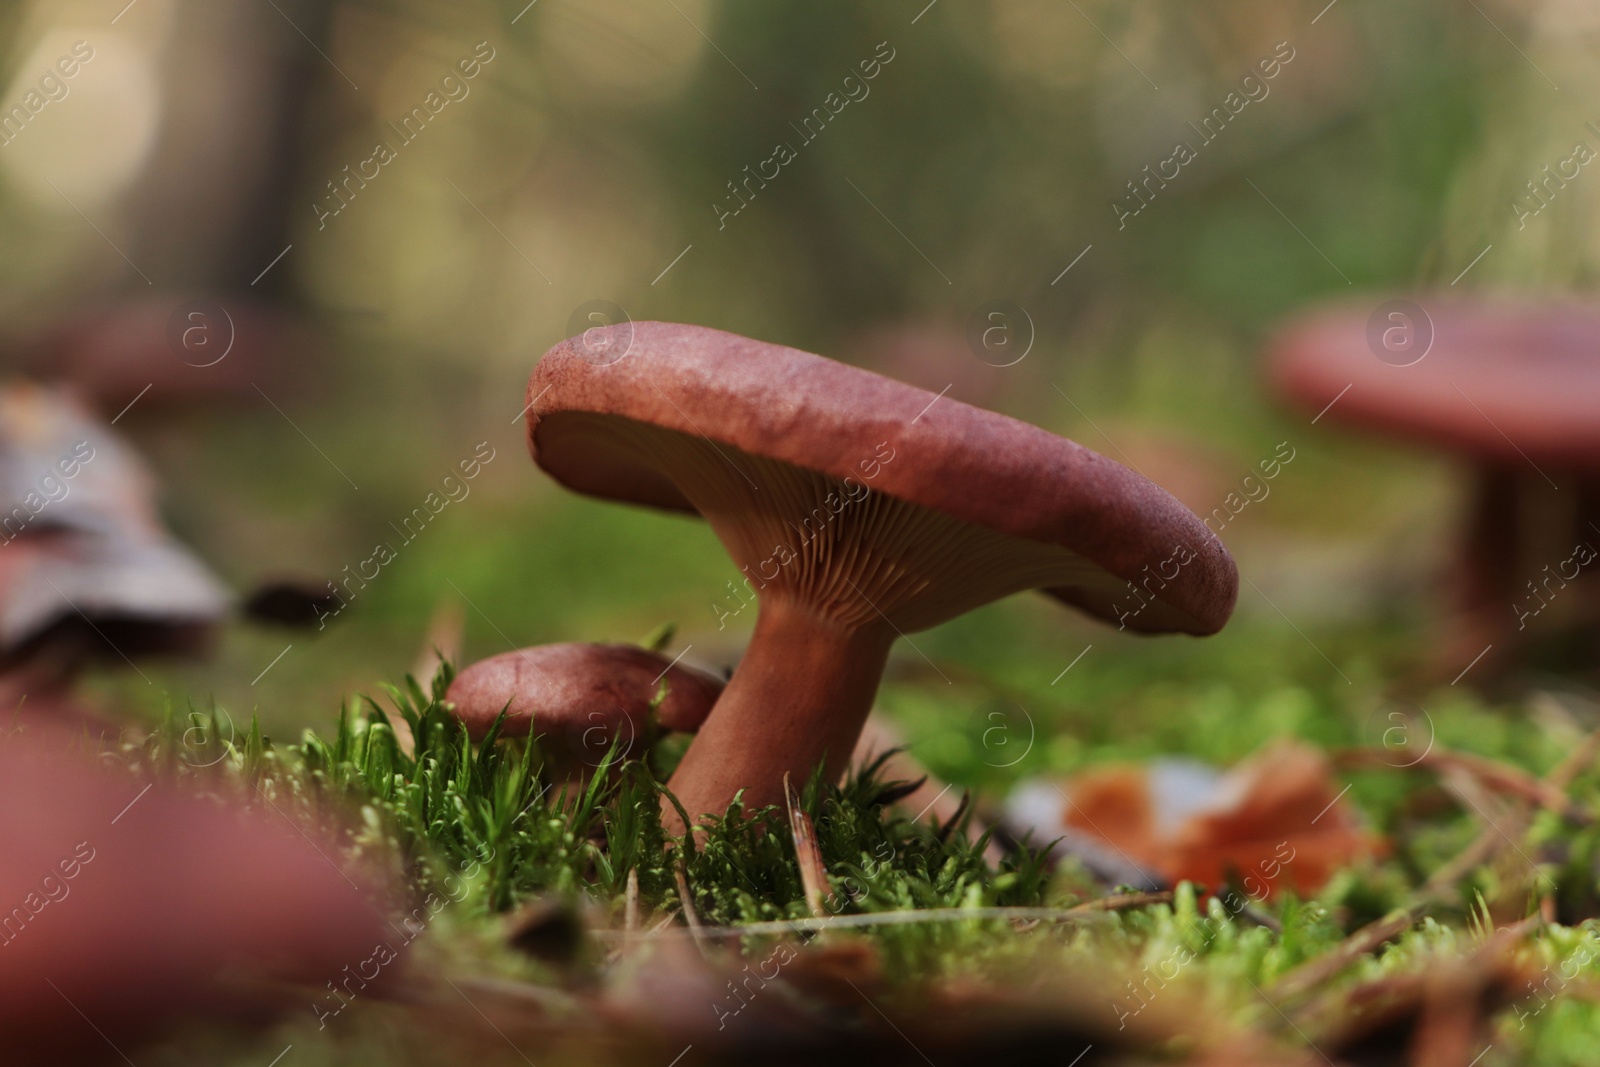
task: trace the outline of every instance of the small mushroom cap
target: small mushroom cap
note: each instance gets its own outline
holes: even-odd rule
[[[1326,308],[1293,320],[1268,344],[1271,379],[1280,394],[1306,412],[1326,411],[1327,419],[1431,443],[1491,462],[1519,464],[1526,461],[1593,470],[1600,469],[1600,309],[1573,304],[1493,303],[1424,299],[1422,304],[1432,328],[1432,346],[1415,362],[1404,365],[1411,353],[1379,359],[1368,336],[1375,302]],[[1397,322],[1395,328],[1425,329],[1424,322]]]
[[[529,445],[537,464],[566,487],[595,496],[704,515],[750,578],[790,583],[800,596],[834,596],[822,609],[846,624],[877,623],[879,614],[903,632],[923,629],[1010,593],[1039,587],[1093,615],[1148,632],[1214,633],[1230,616],[1237,593],[1237,570],[1227,550],[1196,516],[1151,481],[1097,453],[1032,425],[802,351],[693,325],[642,322],[599,328],[550,348],[532,374],[527,393]],[[1137,611],[1128,608],[1134,581],[1147,592]],[[1151,574],[1176,555],[1189,557],[1154,581]],[[781,578],[766,564],[777,545]],[[783,569],[789,554],[800,558],[799,566]]]
[[[713,675],[672,661],[636,646],[616,644],[559,643],[502,653],[469,666],[453,680],[446,697],[474,739],[485,736],[503,709],[507,714],[501,736],[536,736],[556,754],[596,766],[619,736],[629,749],[648,726],[653,701],[664,683],[668,692],[655,713],[657,725],[666,730],[691,732],[699,729],[725,685]]]

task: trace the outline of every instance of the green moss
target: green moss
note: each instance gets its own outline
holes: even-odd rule
[[[554,898],[574,904],[593,924],[620,927],[630,875],[645,913],[679,911],[679,870],[700,922],[714,927],[810,917],[785,812],[734,805],[697,840],[666,836],[659,817],[664,781],[684,743],[671,737],[636,759],[607,758],[586,786],[562,786],[547,778],[536,742],[495,736],[474,744],[441,704],[449,671],[426,694],[410,679],[381,705],[365,698],[343,708],[332,727],[285,744],[264,736],[257,721],[233,737],[224,712],[176,714],[122,754],[143,768],[246,803],[272,806],[340,841],[345,862],[390,870],[418,904],[449,897],[420,951],[446,973],[502,976],[557,988],[575,978],[508,949],[500,917],[532,899]],[[1029,989],[1051,974],[1093,974],[1111,1025],[1173,991],[1224,1023],[1267,1031],[1291,1042],[1305,1039],[1263,996],[1281,977],[1330,951],[1362,924],[1416,903],[1420,885],[1482,832],[1481,820],[1450,803],[1417,804],[1438,791],[1432,773],[1395,766],[1352,772],[1350,795],[1393,846],[1385,858],[1341,871],[1312,900],[1281,896],[1238,914],[1186,882],[1172,902],[1022,929],[1003,917],[887,924],[850,930],[876,947],[890,998],[961,977]],[[830,882],[826,911],[834,915],[958,908],[1071,906],[1099,892],[1070,861],[1054,872],[1027,849],[992,869],[961,828],[912,821],[888,803],[897,789],[874,766],[836,786],[813,779],[800,791]],[[1256,748],[1263,737],[1291,733],[1333,746],[1382,743],[1343,685],[1322,690],[1265,681],[1255,685],[1218,681],[1196,691],[1149,685],[1137,700],[1136,719],[1198,722],[1183,744],[1129,737],[1127,724],[1102,716],[1074,742],[1037,745],[1020,767],[996,768],[981,736],[960,732],[965,702],[1003,710],[971,688],[891,686],[888,696],[918,737],[946,742],[919,746],[922,757],[960,780],[982,780],[1187,749],[1220,761]],[[1543,813],[1497,859],[1471,870],[1400,937],[1352,960],[1315,993],[1324,1000],[1376,979],[1440,966],[1479,947],[1491,926],[1484,901],[1494,900],[1501,918],[1536,873],[1564,919],[1597,914],[1600,775],[1590,769],[1572,783],[1573,818]],[[1600,936],[1586,923],[1545,926],[1527,938],[1519,958],[1549,980],[1495,1017],[1497,1055],[1505,1062],[1580,1063],[1597,1009],[1575,998],[1600,976]],[[1465,693],[1430,699],[1435,741],[1542,774],[1556,764],[1572,744]],[[418,741],[410,755],[399,743],[394,725],[402,721]],[[746,937],[743,952],[765,953],[771,938]],[[580,970],[594,978],[599,954],[591,950]]]

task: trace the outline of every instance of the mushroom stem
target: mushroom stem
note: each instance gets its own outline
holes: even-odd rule
[[[741,788],[746,809],[783,803],[783,779],[786,772],[801,782],[821,762],[830,781],[842,775],[872,705],[896,633],[885,624],[858,628],[842,626],[790,601],[769,598],[761,602],[755,630],[740,665],[671,778],[669,787],[692,819],[723,813]],[[684,826],[669,802],[663,804],[663,819],[670,833],[683,833]]]

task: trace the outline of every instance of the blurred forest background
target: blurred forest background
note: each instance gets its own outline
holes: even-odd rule
[[[130,718],[214,700],[242,724],[257,711],[269,732],[290,736],[411,668],[438,613],[464,615],[467,659],[551,640],[636,640],[668,620],[699,663],[732,665],[753,612],[719,632],[712,607],[736,573],[704,524],[581,499],[558,488],[529,463],[518,413],[530,368],[591,300],[614,302],[633,318],[697,322],[842,358],[1039,424],[1139,468],[1205,514],[1287,441],[1296,458],[1222,533],[1245,575],[1235,623],[1209,641],[1131,639],[1030,596],[1010,599],[915,639],[951,684],[902,643],[882,700],[910,720],[925,762],[962,782],[1079,765],[1104,745],[1135,754],[1180,749],[1231,760],[1323,705],[1361,731],[1389,679],[1426,656],[1464,481],[1442,457],[1311,423],[1270,397],[1260,365],[1261,340],[1280,318],[1324,299],[1371,301],[1426,289],[1584,291],[1595,275],[1600,178],[1582,176],[1521,229],[1511,200],[1590,133],[1600,10],[1586,3],[1191,0],[886,0],[882,3],[671,0],[368,2],[280,0],[7,0],[0,9],[0,79],[9,108],[81,40],[96,53],[0,155],[0,337],[18,369],[34,338],[108,303],[189,297],[263,302],[305,325],[305,339],[269,356],[259,394],[173,411],[152,403],[118,423],[159,469],[169,523],[241,593],[267,579],[335,580],[388,539],[398,554],[322,632],[231,626],[209,661],[107,673],[98,683],[104,702]],[[967,343],[973,315],[994,300],[1021,307],[1035,334],[1025,359],[996,368]],[[460,499],[403,546],[393,528],[485,440],[496,456]],[[1209,144],[1196,125],[1286,43],[1293,56]],[[1121,227],[1114,204],[1183,140],[1198,156]],[[893,56],[812,142],[794,130],[886,43]],[[731,189],[783,141],[798,152],[734,217]],[[466,86],[408,142],[395,127],[451,74]],[[385,141],[395,156],[342,204],[329,189]],[[1013,749],[995,750],[994,723],[1015,727]],[[464,80],[457,61],[493,54]]]

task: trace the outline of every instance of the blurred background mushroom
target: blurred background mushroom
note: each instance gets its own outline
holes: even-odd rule
[[[27,384],[0,387],[0,497],[9,508],[0,517],[0,696],[6,713],[73,717],[88,725],[95,718],[76,702],[71,686],[91,665],[106,664],[139,672],[137,661],[153,655],[195,656],[204,650],[229,608],[229,595],[207,567],[168,533],[157,511],[155,483],[145,464],[119,436],[62,389]]]
[[[1456,554],[1448,631],[1438,669],[1450,677],[1483,657],[1483,674],[1518,661],[1542,634],[1547,647],[1564,635],[1581,641],[1575,659],[1589,663],[1600,650],[1600,550],[1600,358],[1596,357],[1600,312],[1574,303],[1480,302],[1424,297],[1420,303],[1398,298],[1373,313],[1364,305],[1317,311],[1287,325],[1271,345],[1272,370],[1276,387],[1290,403],[1334,422],[1429,444],[1466,459],[1473,480]]]
[[[71,747],[72,732],[44,726],[0,739],[0,999],[8,1060],[27,1064],[115,1062],[185,1019],[206,1017],[256,1025],[305,1008],[302,990],[347,980],[346,968],[360,968],[389,935],[379,914],[385,888],[369,876],[333,865],[323,843],[270,809],[245,816],[219,802],[104,768]],[[394,978],[399,966],[368,975],[368,980]]]
[[[49,107],[7,127],[2,163],[15,188],[44,216],[65,212],[90,220],[113,208],[121,225],[115,239],[98,229],[120,261],[73,294],[73,301],[23,318],[31,333],[17,337],[25,370],[73,383],[109,418],[127,409],[136,424],[147,413],[230,399],[260,402],[256,391],[295,381],[310,338],[295,326],[287,272],[269,270],[291,246],[293,191],[311,141],[309,116],[318,42],[325,44],[332,7],[326,0],[286,0],[274,10],[234,0],[169,0],[107,27],[82,4],[24,15],[41,35],[18,66],[19,79],[43,80]]]

